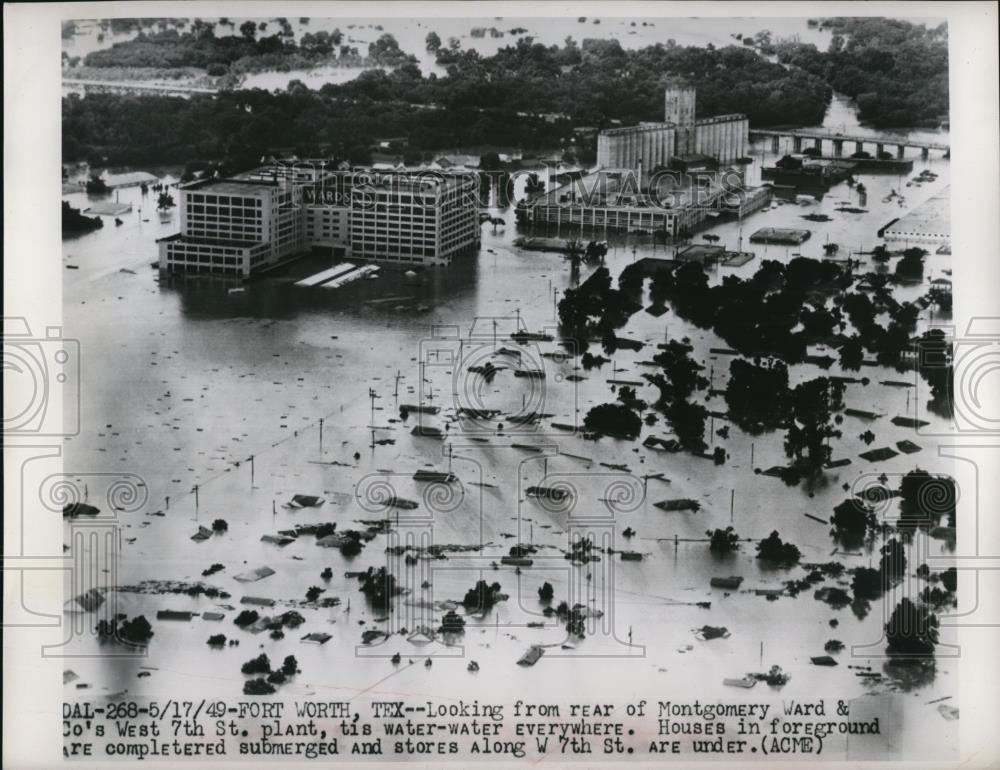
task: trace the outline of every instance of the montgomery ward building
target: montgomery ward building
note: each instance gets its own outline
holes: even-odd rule
[[[431,265],[448,265],[454,257],[472,250],[478,246],[480,239],[476,177],[471,174],[415,174],[394,172],[373,174],[370,182],[357,180],[352,188],[349,213],[351,258]]]
[[[473,175],[435,172],[357,172],[281,166],[256,170],[227,180],[201,180],[180,186],[180,233],[159,240],[159,269],[169,272],[196,272],[246,277],[299,255],[306,250],[322,251],[336,257],[425,266],[448,265],[454,257],[477,249],[480,241],[476,179]]]
[[[302,247],[302,216],[294,189],[275,181],[256,181],[248,179],[216,180],[212,179],[193,182],[179,187],[181,233],[159,240],[159,266],[161,270],[236,275],[245,277],[259,270],[278,263]]]

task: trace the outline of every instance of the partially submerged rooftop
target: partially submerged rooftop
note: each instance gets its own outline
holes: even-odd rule
[[[905,240],[910,239],[933,242],[948,242],[951,238],[950,205],[950,187],[946,187],[939,193],[905,215],[886,229],[884,234],[885,240]]]

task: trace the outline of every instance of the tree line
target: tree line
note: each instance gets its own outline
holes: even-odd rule
[[[932,28],[899,20],[880,18],[836,18],[824,23],[835,32],[827,50],[821,52],[815,45],[782,40],[775,45],[779,61],[819,77],[836,91],[855,98],[861,121],[876,127],[936,127],[948,119],[949,107],[947,26],[943,24]]]
[[[389,35],[370,45],[368,57],[390,68],[367,71],[352,81],[311,90],[294,80],[283,93],[259,90],[225,91],[214,98],[107,95],[63,99],[64,159],[125,163],[258,158],[268,152],[331,149],[359,162],[375,136],[407,137],[410,150],[436,150],[475,146],[518,147],[529,150],[575,147],[573,128],[584,125],[600,128],[663,119],[663,90],[671,78],[682,77],[697,86],[700,115],[745,112],[756,125],[821,122],[832,93],[819,77],[767,61],[753,50],[735,47],[716,49],[661,44],[627,52],[616,41],[568,39],[564,46],[545,46],[525,37],[488,58],[463,50],[444,76],[422,74],[414,61],[403,56]],[[296,45],[283,38],[216,37],[208,33],[167,31],[146,35],[87,56],[87,66],[219,66],[234,69],[269,57],[273,64],[301,56],[308,34]],[[577,152],[593,155],[590,144]]]

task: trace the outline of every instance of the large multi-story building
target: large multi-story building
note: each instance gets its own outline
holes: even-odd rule
[[[201,180],[180,187],[180,233],[159,240],[159,268],[173,271],[214,273],[244,276],[279,262],[299,249],[302,241],[302,219],[295,188],[275,181],[259,181],[243,178],[227,180]]]
[[[352,258],[436,265],[448,265],[454,256],[470,251],[479,244],[480,228],[476,198],[479,183],[473,174],[438,174],[382,173],[354,186],[351,192],[349,215],[351,251]]]
[[[477,248],[480,240],[476,178],[470,174],[427,172],[372,173],[345,170],[327,171],[324,165],[307,165],[267,167],[226,180],[200,180],[180,187],[180,233],[159,240],[159,267],[165,271],[213,273],[245,277],[278,264],[309,249],[325,251],[336,257],[425,265],[448,265],[453,257]]]
[[[749,142],[749,124],[746,115],[735,114],[695,119],[696,90],[681,82],[667,87],[664,98],[665,118],[663,123],[644,123],[637,126],[609,129],[601,132],[598,137],[597,165],[602,168],[629,169],[637,172],[641,183],[646,181],[650,172],[658,166],[668,166],[672,158],[682,158],[696,154],[706,155],[723,164],[735,161],[745,156]]]

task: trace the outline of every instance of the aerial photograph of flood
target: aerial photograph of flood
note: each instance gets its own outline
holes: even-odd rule
[[[948,29],[945,20],[872,17],[716,18],[613,17],[421,18],[415,4],[410,18],[226,17],[67,19],[62,24],[62,331],[80,345],[79,431],[63,443],[66,466],[84,474],[41,492],[46,506],[62,513],[65,551],[80,568],[67,576],[65,699],[76,717],[102,707],[137,720],[173,711],[184,726],[150,739],[115,727],[102,759],[227,755],[447,761],[617,757],[661,761],[756,754],[853,760],[956,757],[960,709],[954,633],[957,472],[940,439],[951,426],[952,347],[939,327],[953,314]],[[373,720],[383,702],[406,703],[407,719]],[[314,714],[259,708],[277,702],[325,705]]]

